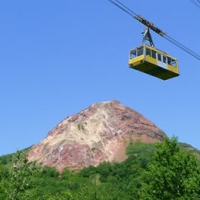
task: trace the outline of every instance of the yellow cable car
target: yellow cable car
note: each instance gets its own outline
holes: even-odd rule
[[[140,71],[158,78],[165,80],[175,77],[179,76],[178,62],[177,59],[169,55],[169,54],[155,48],[150,32],[149,27],[147,27],[145,31],[143,33],[143,40],[142,45],[130,51],[129,62],[129,67]],[[150,41],[149,42],[151,46],[150,46],[145,43],[146,41]]]
[[[129,63],[129,67],[140,71],[164,80],[179,76],[178,62],[176,58],[172,57],[168,54],[164,52],[159,50],[154,47],[144,44],[130,51]]]

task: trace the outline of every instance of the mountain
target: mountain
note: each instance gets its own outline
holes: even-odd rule
[[[52,130],[48,134],[45,139],[32,147],[28,155],[29,161],[37,161],[49,166],[55,166],[60,173],[66,167],[72,170],[82,169],[91,165],[96,166],[100,163],[106,161],[112,161],[123,162],[127,157],[126,152],[126,148],[131,141],[139,140],[142,142],[150,143],[155,142],[162,141],[165,135],[166,134],[150,121],[134,110],[121,104],[119,101],[114,100],[112,101],[102,102],[93,104],[86,109],[74,115],[69,116],[62,121]]]

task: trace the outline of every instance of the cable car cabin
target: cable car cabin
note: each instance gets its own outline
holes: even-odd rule
[[[129,67],[140,71],[164,80],[166,80],[174,77],[179,76],[178,62],[177,59],[172,57],[168,54],[159,50],[154,47],[149,46],[145,44],[142,45],[130,51],[129,66]]]

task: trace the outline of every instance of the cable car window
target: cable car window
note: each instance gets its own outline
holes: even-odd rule
[[[152,51],[152,56],[155,60],[156,58],[156,53],[153,49]]]
[[[146,55],[151,56],[151,50],[147,48],[146,49]]]
[[[136,50],[132,50],[130,53],[130,58],[135,58],[136,56]]]
[[[137,51],[137,56],[143,55],[143,48],[139,49]]]
[[[171,58],[167,57],[168,63],[169,65],[173,65],[171,63]]]
[[[171,64],[172,66],[176,67],[176,60],[172,59]]]
[[[163,56],[163,62],[166,63],[166,56]]]
[[[158,54],[158,60],[161,61],[161,54]]]

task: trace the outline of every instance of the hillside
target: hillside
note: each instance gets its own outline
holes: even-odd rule
[[[149,143],[162,141],[165,135],[163,131],[161,130],[154,124],[139,113],[132,109],[123,105],[119,102],[114,100],[114,101],[103,102],[94,104],[74,115],[67,117],[57,125],[54,129],[50,131],[45,139],[32,147],[29,153],[29,160],[41,162],[45,165],[54,166],[60,171],[67,167],[73,170],[81,169],[91,165],[96,166],[105,161],[114,161],[121,162],[127,159],[126,148],[130,141],[134,141],[138,140]]]
[[[151,151],[154,152],[155,148],[155,144],[149,143],[151,144],[145,143],[138,143],[139,145],[138,145],[129,144],[126,149],[126,153],[130,155],[131,155],[132,149],[133,149],[135,153],[137,150],[138,154],[146,153],[144,152],[149,151],[148,147],[152,147],[150,148],[154,150]],[[179,142],[179,146],[184,150],[188,151],[196,156],[199,161],[200,161],[200,150],[197,149],[190,145],[190,144]],[[15,154],[14,152],[13,154],[9,154],[0,156],[0,164],[6,165],[10,166],[10,165],[12,162],[12,158]],[[29,147],[24,151],[30,150],[31,147]],[[137,142],[135,143],[137,144]]]
[[[2,156],[0,158],[0,199],[5,199],[9,196],[5,191],[12,191],[19,185],[20,187],[22,179],[28,183],[28,185],[25,189],[19,189],[18,199],[43,200],[62,200],[66,199],[71,200],[80,200],[78,199],[87,200],[101,199],[110,200],[119,200],[123,199],[126,200],[139,199],[139,191],[141,190],[142,184],[146,179],[146,170],[149,163],[151,163],[153,154],[157,149],[155,143],[143,143],[139,142],[130,142],[127,148],[127,154],[128,158],[124,161],[120,163],[114,162],[105,162],[101,163],[96,167],[91,166],[83,169],[75,173],[67,169],[64,169],[61,176],[55,168],[46,166],[42,168],[38,168],[34,173],[27,173],[23,163],[20,169],[16,171],[16,167],[12,168],[11,161],[12,157],[16,158],[18,153]],[[195,151],[200,156],[200,152],[189,145],[180,143],[178,145],[188,149],[189,148],[192,152]]]

